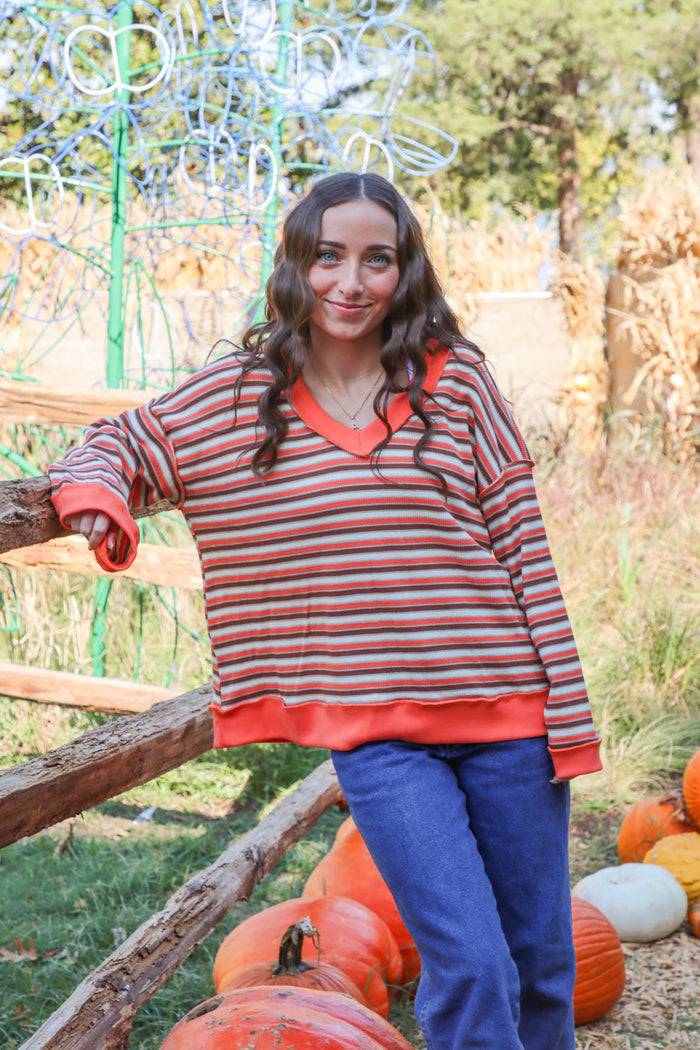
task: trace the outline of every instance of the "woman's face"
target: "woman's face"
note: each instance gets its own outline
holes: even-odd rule
[[[397,256],[397,225],[392,213],[373,201],[358,198],[329,208],[323,213],[316,257],[308,272],[308,279],[315,296],[315,306],[309,322],[312,348],[320,352],[335,349],[378,352],[382,345],[382,324],[388,313],[399,279]]]

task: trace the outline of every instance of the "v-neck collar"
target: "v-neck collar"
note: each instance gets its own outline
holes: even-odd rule
[[[368,458],[373,449],[387,436],[384,424],[378,417],[359,431],[338,422],[319,405],[300,376],[291,389],[290,403],[299,417],[315,432],[343,450],[360,457]],[[427,355],[427,373],[423,388],[426,393],[431,393],[441,376],[449,353],[448,347],[441,344],[433,354]],[[387,418],[392,434],[402,427],[412,414],[407,392],[402,392],[388,405]]]

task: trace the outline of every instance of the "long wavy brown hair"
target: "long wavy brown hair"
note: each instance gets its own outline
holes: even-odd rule
[[[412,454],[416,464],[445,484],[441,474],[425,463],[421,455],[434,429],[423,388],[427,370],[427,358],[441,343],[453,349],[456,342],[469,345],[460,332],[457,317],[448,305],[431,262],[418,221],[394,185],[377,174],[338,173],[321,179],[287,215],[274,259],[274,268],[266,286],[265,321],[250,326],[240,342],[246,355],[236,391],[237,398],[246,375],[265,361],[273,376],[258,400],[259,420],[265,430],[256,444],[251,466],[259,479],[276,463],[279,447],[287,434],[287,422],[279,408],[282,395],[289,392],[302,371],[310,344],[309,320],[316,302],[307,275],[316,257],[323,213],[329,208],[356,199],[371,200],[387,210],[396,220],[399,280],[388,314],[383,323],[384,342],[380,359],[386,376],[374,399],[374,410],[386,427],[386,436],[371,453],[375,463],[391,436],[386,412],[391,395],[407,389],[410,406],[425,428]],[[399,377],[410,362],[411,379],[407,388],[399,383]]]

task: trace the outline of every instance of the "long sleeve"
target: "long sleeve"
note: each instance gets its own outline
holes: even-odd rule
[[[557,776],[567,778],[600,769],[599,740],[593,721],[577,648],[554,565],[534,484],[532,466],[524,443],[506,405],[486,370],[482,368],[481,395],[474,405],[474,441],[480,504],[495,556],[508,570],[516,598],[526,618],[530,634],[548,678],[550,687],[544,713],[549,745]]]
[[[121,530],[115,551],[110,554],[104,542],[95,552],[98,563],[109,572],[128,567],[136,555],[139,537],[138,528],[130,512],[132,508],[148,506],[166,499],[176,507],[182,504],[184,497],[171,444],[158,418],[157,400],[141,408],[129,411],[116,418],[103,418],[86,428],[83,444],[73,449],[60,461],[49,468],[52,490],[52,500],[62,523],[69,515],[86,510],[98,510],[108,514]]]

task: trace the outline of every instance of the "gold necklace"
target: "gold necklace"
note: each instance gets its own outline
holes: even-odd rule
[[[383,367],[379,370],[361,403],[352,413],[348,411],[339,399],[335,395],[333,391],[316,369],[312,367],[312,371],[321,384],[332,399],[341,410],[350,420],[350,425],[353,430],[358,431],[362,429],[358,423],[356,418],[364,407],[379,381],[383,372]]]

